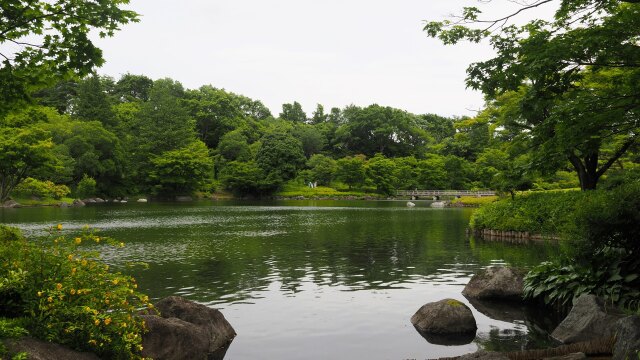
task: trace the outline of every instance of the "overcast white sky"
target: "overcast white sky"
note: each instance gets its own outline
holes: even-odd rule
[[[112,38],[96,41],[108,62],[98,72],[118,78],[123,73],[143,74],[153,78],[170,77],[181,82],[186,88],[195,88],[208,84],[262,101],[277,117],[283,103],[299,101],[309,116],[319,102],[327,109],[352,104],[364,106],[374,103],[399,108],[415,113],[435,113],[443,115],[465,115],[482,107],[483,101],[480,93],[464,89],[465,70],[470,63],[490,57],[492,53],[487,45],[464,44],[446,47],[426,36],[422,29],[425,20],[439,20],[465,7],[479,4],[474,0],[182,0],[131,0],[130,8],[141,14],[141,23],[127,25]],[[497,14],[507,13],[514,5],[507,0],[495,0],[489,5]]]

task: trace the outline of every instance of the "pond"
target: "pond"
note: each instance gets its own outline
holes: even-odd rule
[[[86,224],[127,244],[122,250],[98,246],[106,261],[121,271],[135,276],[142,291],[157,299],[170,295],[179,295],[220,309],[238,333],[224,359],[420,359],[459,355],[482,348],[490,350],[515,350],[546,345],[548,325],[536,311],[499,304],[471,304],[460,293],[474,272],[492,264],[508,264],[526,267],[534,265],[552,256],[554,248],[546,246],[523,246],[467,239],[465,232],[472,209],[431,209],[428,202],[417,201],[417,207],[409,208],[401,201],[298,201],[241,202],[227,201],[186,203],[102,204],[80,208],[40,208],[0,209],[0,223],[19,227],[28,235],[44,235],[46,227],[62,222],[66,232],[77,232]],[[423,338],[408,321],[420,305],[445,298],[455,298],[471,306],[478,323],[477,336],[469,344],[453,345]],[[134,265],[141,261],[149,266]]]

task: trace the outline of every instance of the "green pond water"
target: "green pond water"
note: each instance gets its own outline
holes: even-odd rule
[[[46,227],[61,223],[65,232],[74,233],[87,224],[127,244],[126,248],[114,249],[95,245],[103,254],[105,260],[119,270],[136,276],[142,291],[156,299],[171,295],[179,295],[220,309],[238,333],[224,359],[420,359],[458,355],[482,348],[490,350],[515,350],[542,346],[548,343],[547,331],[551,324],[535,309],[525,309],[504,304],[471,303],[459,293],[475,271],[494,264],[507,264],[526,267],[534,265],[552,256],[555,250],[552,246],[516,245],[467,239],[465,232],[472,209],[431,209],[428,202],[417,201],[416,208],[407,208],[404,201],[280,201],[258,202],[219,201],[189,203],[103,204],[78,208],[40,208],[0,209],[0,222],[21,228],[28,235],[44,235]],[[457,340],[425,338],[413,328],[409,319],[421,305],[445,298],[455,298],[471,306],[478,324],[475,338]],[[144,261],[149,267],[129,265]]]

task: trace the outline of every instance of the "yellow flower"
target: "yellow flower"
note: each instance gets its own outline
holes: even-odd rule
[[[97,318],[94,322],[94,325],[97,326],[100,324],[100,320],[98,319]]]
[[[121,325],[121,327],[126,328],[127,327],[127,323],[125,322],[124,321]]]
[[[105,304],[109,304],[110,302],[110,300],[108,299],[106,299],[104,300]]]
[[[53,300],[53,298],[52,297],[48,297],[47,300],[50,304]]]
[[[122,242],[118,245],[120,245],[120,247],[124,247],[126,245]]]
[[[138,285],[134,283],[133,286],[133,288],[137,288],[138,286]]]
[[[88,265],[87,264],[87,260],[82,259],[84,260],[81,261],[81,265],[84,266]]]
[[[96,345],[97,344],[96,340],[92,339],[87,342],[92,345]]]
[[[76,245],[80,245],[82,241],[83,240],[79,237],[76,237],[74,240],[74,241]]]
[[[74,258],[72,254],[69,254],[67,257],[69,261],[72,261],[73,259]]]
[[[111,322],[112,321],[111,318],[106,318],[104,321],[105,325],[109,325]]]
[[[114,279],[113,281],[112,279],[112,283],[115,285],[116,285],[120,282],[119,281],[118,279]]]
[[[76,290],[75,289],[71,289],[70,292],[73,296],[74,295],[76,294]]]
[[[61,231],[63,227],[62,228],[62,224],[57,224],[56,229],[59,231]]]
[[[96,237],[95,239],[96,243],[99,243],[101,239],[99,238],[101,237]]]
[[[74,266],[74,268],[72,268],[71,273],[74,274],[75,274],[77,270]]]
[[[57,283],[56,286],[57,290],[61,290],[63,286],[61,283]]]
[[[38,291],[37,294],[38,297],[41,297],[43,293],[42,291]]]
[[[91,312],[91,308],[89,306],[85,306],[84,308],[85,312]]]

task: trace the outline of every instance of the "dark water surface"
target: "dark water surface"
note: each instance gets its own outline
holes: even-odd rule
[[[79,208],[42,208],[0,209],[0,223],[18,226],[28,235],[44,234],[44,228],[61,222],[67,232],[79,231],[85,224],[101,229],[101,233],[128,243],[124,249],[100,248],[107,262],[137,278],[142,291],[155,298],[176,294],[221,309],[238,334],[224,359],[419,359],[458,355],[481,348],[492,350],[514,350],[544,345],[546,341],[545,325],[533,308],[525,310],[504,305],[470,303],[459,293],[475,271],[492,264],[508,264],[527,267],[545,260],[554,252],[554,248],[541,246],[521,246],[470,240],[464,235],[472,209],[430,209],[427,202],[417,202],[416,208],[406,208],[405,202],[383,201],[310,201],[224,202],[220,201],[183,204],[104,204]],[[479,327],[475,340],[465,345],[434,345],[414,330],[408,319],[423,303],[449,298],[458,299],[472,306]],[[135,262],[146,262],[149,268],[129,265]]]

